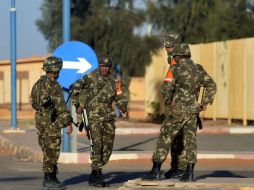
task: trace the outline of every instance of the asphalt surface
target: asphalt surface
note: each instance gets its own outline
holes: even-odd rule
[[[200,151],[233,152],[239,152],[243,151],[246,152],[254,150],[254,134],[215,134],[217,135],[211,134],[198,134],[197,137],[198,150]],[[152,135],[120,135],[115,137],[114,148],[115,151],[149,151],[154,150],[156,145],[158,136],[156,133]],[[86,136],[83,135],[78,137],[78,148],[79,152],[87,151],[89,146],[89,142]]]
[[[43,174],[41,171],[41,163],[37,162],[23,162],[11,159],[0,153],[0,189],[3,190],[36,190],[42,189]],[[230,180],[242,180],[254,177],[253,163],[248,161],[244,163],[240,164],[240,160],[226,160],[214,161],[204,160],[197,163],[195,174],[197,182],[206,179],[216,179],[220,180],[225,179]],[[107,189],[117,189],[123,186],[126,181],[142,177],[151,167],[151,162],[138,161],[136,162],[111,162],[103,169],[104,178],[110,185]],[[59,164],[59,179],[65,182],[68,188],[72,190],[91,189],[96,189],[98,188],[89,187],[87,182],[90,172],[90,168],[89,164]],[[167,162],[163,164],[162,170],[166,172],[169,167],[169,163]],[[155,189],[155,187],[151,188],[145,188],[148,189]]]
[[[197,137],[198,150],[200,151],[233,152],[249,152],[254,151],[254,134],[198,134]],[[130,135],[116,135],[114,143],[114,151],[153,151],[156,146],[158,134],[154,134],[136,135],[128,134]],[[17,144],[29,146],[33,143],[33,149],[40,151],[40,148],[37,141],[37,135],[35,129],[29,129],[28,133],[20,134],[17,139],[17,134],[4,134],[8,139],[12,140]],[[78,152],[84,152],[89,150],[89,142],[86,136],[82,134],[83,135],[78,135],[77,140]]]

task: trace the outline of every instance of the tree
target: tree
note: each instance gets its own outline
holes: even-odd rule
[[[225,1],[217,0],[198,0],[194,1],[188,0],[157,0],[150,4],[147,13],[149,14],[156,29],[162,32],[172,31],[179,32],[182,36],[184,41],[190,43],[200,43],[234,39],[254,36],[254,28],[253,5],[254,4],[247,0],[223,0]]]
[[[226,0],[222,1],[218,0],[215,0],[214,6],[210,9],[207,21],[204,26],[206,34],[207,41],[219,41],[231,39],[245,38],[254,36],[254,22],[253,13],[252,15],[246,11],[246,0],[238,0],[234,1]]]
[[[132,0],[98,0],[94,1],[90,0],[71,0],[71,40],[75,40],[82,41],[88,44],[96,51],[97,55],[108,54],[120,63],[124,70],[131,76],[140,76],[144,74],[145,66],[150,62],[151,56],[151,52],[155,52],[159,45],[159,41],[157,37],[153,37],[141,36],[134,33],[134,29],[143,24],[145,20],[145,12],[134,8]],[[54,49],[61,44],[61,27],[62,14],[61,9],[62,5],[60,1],[45,0],[41,8],[42,14],[42,18],[37,21],[37,25],[48,41],[50,50]]]

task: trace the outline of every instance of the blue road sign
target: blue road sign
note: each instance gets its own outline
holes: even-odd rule
[[[69,89],[72,84],[76,81],[81,78],[85,75],[89,73],[98,68],[98,60],[96,54],[92,48],[86,44],[78,41],[68,41],[70,42],[66,42],[61,45],[53,52],[53,56],[59,57],[62,58],[63,62],[63,67],[59,75],[58,81],[63,88],[68,89]]]

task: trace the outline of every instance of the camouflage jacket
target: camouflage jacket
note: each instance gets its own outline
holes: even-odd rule
[[[111,120],[115,118],[115,113],[112,106],[113,102],[115,102],[117,107],[121,110],[126,109],[128,103],[125,91],[122,89],[121,84],[117,77],[112,73],[110,73],[106,76],[102,76],[99,72],[99,70],[95,70],[95,71],[85,76],[77,82],[74,85],[71,91],[72,95],[71,96],[73,104],[77,107],[79,106],[88,110],[89,119],[97,120],[97,119],[105,121],[106,120]]]
[[[32,106],[36,111],[37,120],[38,118],[42,121],[36,121],[36,123],[47,124],[53,122],[57,123],[59,127],[64,127],[69,124],[72,120],[71,114],[70,113],[67,109],[67,107],[65,103],[63,95],[63,91],[61,87],[56,80],[52,79],[48,76],[44,75],[35,83],[32,89],[31,94],[31,102]]]
[[[216,85],[212,78],[210,77],[202,66],[198,64],[193,63],[192,59],[183,59],[178,63],[171,65],[165,78],[162,87],[161,92],[165,100],[166,106],[169,110],[169,114],[176,114],[174,115],[185,113],[198,113],[201,111],[198,105],[198,97],[200,92],[200,88],[204,86],[203,96],[202,94],[201,104],[205,106],[212,103],[216,92]]]

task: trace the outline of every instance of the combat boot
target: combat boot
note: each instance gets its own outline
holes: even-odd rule
[[[52,178],[55,183],[60,186],[63,187],[65,186],[65,183],[60,181],[57,177],[56,174],[57,173],[52,173]]]
[[[183,170],[177,169],[171,176],[171,178],[180,178],[184,175],[185,171]]]
[[[166,179],[170,179],[171,177],[177,170],[178,169],[174,168],[171,167],[164,175]]]
[[[162,163],[160,162],[155,162],[154,160],[153,165],[153,166],[150,172],[148,172],[144,177],[143,175],[142,180],[159,180],[163,179],[161,177],[161,173],[160,171]]]
[[[97,173],[96,170],[92,170],[92,171],[89,178],[88,183],[88,184],[92,186],[95,182],[96,180]]]
[[[54,174],[52,173],[44,173],[43,187],[55,189],[61,189],[65,186],[64,185],[63,183],[57,183],[54,178]]]
[[[180,181],[187,182],[193,182],[194,180],[194,176],[193,171],[195,164],[193,163],[189,163],[188,162],[187,167],[183,175],[180,179]]]
[[[102,173],[102,169],[98,169],[96,170],[92,170],[91,174],[89,178],[88,184],[90,185],[88,186],[101,187],[105,187],[106,185],[106,184],[103,180]]]
[[[56,175],[58,174],[58,170],[56,165],[54,165],[53,168],[53,178],[54,182],[60,185],[65,186],[64,182],[62,182],[58,179]]]

